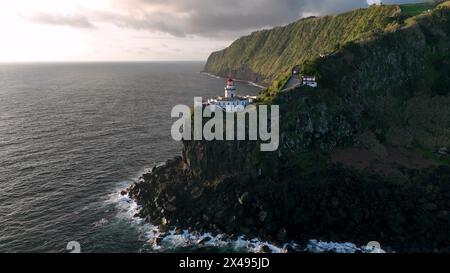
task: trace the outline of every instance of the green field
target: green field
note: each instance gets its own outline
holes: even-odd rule
[[[403,13],[410,16],[415,16],[423,13],[433,9],[435,8],[436,4],[434,1],[429,1],[431,2],[412,4],[408,4],[400,5],[402,12]]]

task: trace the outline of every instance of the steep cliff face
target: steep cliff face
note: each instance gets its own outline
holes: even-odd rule
[[[248,36],[240,38],[229,47],[225,49],[211,54],[204,69],[207,72],[222,76],[226,76],[230,68],[237,78],[265,83],[269,83],[281,75],[288,72],[293,66],[318,57],[322,54],[329,54],[335,51],[342,45],[352,41],[359,41],[371,38],[374,34],[381,33],[397,28],[400,17],[400,6],[374,6],[368,9],[355,10],[341,15],[317,18],[313,17],[300,20],[287,26],[255,32]]]
[[[319,88],[300,87],[289,91],[269,90],[260,96],[260,102],[280,105],[280,148],[275,152],[261,152],[258,142],[198,141],[184,141],[183,155],[143,176],[144,181],[131,186],[130,193],[143,207],[141,214],[151,222],[166,227],[172,226],[220,231],[232,234],[244,234],[281,242],[289,240],[305,241],[312,238],[339,241],[351,241],[363,244],[373,239],[396,250],[413,251],[449,251],[450,231],[450,182],[449,155],[444,153],[436,157],[436,148],[450,147],[450,50],[450,9],[442,8],[426,14],[410,18],[393,30],[373,35],[368,39],[353,40],[341,46],[332,54],[305,62],[303,70],[318,76]],[[330,160],[337,151],[348,149],[368,149],[382,155],[391,146],[408,151],[408,155],[420,153],[434,162],[428,170],[400,161],[390,164],[390,174],[375,172],[370,165],[363,171]],[[370,12],[391,11],[396,17],[398,7],[371,7]],[[353,21],[368,10],[344,15],[354,14]],[[283,57],[284,64],[292,61]]]
[[[258,171],[258,158],[260,154],[259,150],[259,146],[256,142],[244,141],[186,141],[183,146],[183,159],[190,170],[197,175],[207,179],[213,179],[217,177],[217,174],[222,174],[237,175],[244,174],[250,176],[256,176]]]

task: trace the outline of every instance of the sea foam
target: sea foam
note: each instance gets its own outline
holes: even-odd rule
[[[120,190],[118,190],[110,195],[109,201],[115,203],[117,210],[117,217],[126,219],[141,231],[151,249],[156,252],[172,252],[183,249],[188,249],[192,250],[205,248],[237,252],[243,252],[256,253],[260,252],[279,253],[286,253],[288,248],[298,251],[317,253],[385,253],[382,249],[364,246],[358,248],[354,243],[325,242],[317,240],[310,240],[306,246],[302,247],[295,242],[284,243],[283,245],[277,245],[257,238],[249,239],[242,235],[234,238],[231,238],[225,234],[220,234],[214,235],[208,232],[204,233],[174,228],[166,232],[161,231],[158,227],[147,222],[142,218],[136,216],[139,212],[141,208],[136,202],[127,195],[122,195]]]
[[[308,244],[304,247],[295,242],[291,242],[278,245],[256,238],[250,239],[243,235],[233,238],[225,234],[220,234],[214,235],[209,232],[203,233],[175,228],[166,232],[160,230],[158,227],[147,222],[142,218],[136,217],[142,208],[127,194],[122,194],[123,189],[129,186],[129,182],[123,182],[119,186],[109,197],[108,202],[114,204],[117,209],[117,217],[127,220],[141,231],[147,243],[154,252],[172,252],[183,249],[190,249],[215,248],[218,250],[229,250],[235,252],[242,252],[257,253],[261,252],[278,253],[285,253],[289,249],[306,252],[317,253],[385,253],[381,248],[376,248],[367,246],[357,247],[355,244],[347,242],[342,243],[336,242],[325,242],[317,240],[309,240]],[[150,173],[153,168],[148,168],[139,173]],[[132,180],[143,182],[143,178],[139,177]],[[155,165],[158,167],[162,166],[166,163],[160,163]]]

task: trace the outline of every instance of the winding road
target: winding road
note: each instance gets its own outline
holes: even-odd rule
[[[299,75],[294,75],[289,78],[289,79],[283,87],[282,92],[285,91],[295,88],[301,85],[301,81],[298,76]]]

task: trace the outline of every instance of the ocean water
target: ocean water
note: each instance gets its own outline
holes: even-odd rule
[[[82,252],[128,252],[155,251],[148,243],[147,231],[125,212],[132,209],[132,201],[126,200],[127,207],[122,206],[116,192],[137,180],[146,169],[181,153],[181,145],[170,138],[171,117],[170,112],[173,106],[181,103],[193,106],[193,96],[213,97],[223,93],[224,80],[200,74],[204,63],[197,62],[163,63],[70,63],[48,64],[10,64],[0,65],[0,252],[66,252],[67,243],[74,240],[80,243]],[[245,83],[237,83],[239,93],[256,95],[260,89]]]

